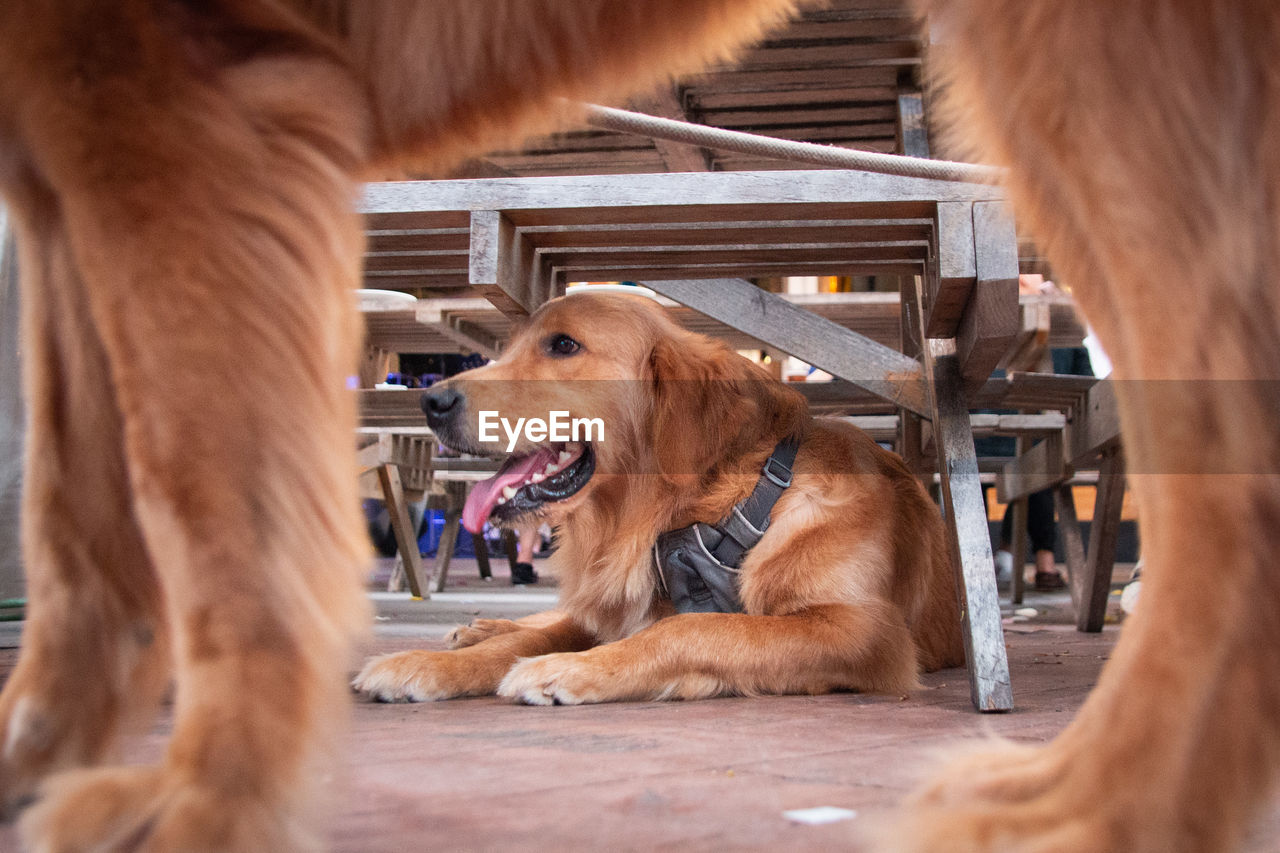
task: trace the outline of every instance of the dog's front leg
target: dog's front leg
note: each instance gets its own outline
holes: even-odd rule
[[[121,727],[154,711],[170,676],[170,646],[160,587],[129,499],[122,423],[111,394],[109,369],[88,312],[83,280],[75,274],[65,233],[55,213],[36,192],[13,192],[22,252],[24,366],[30,411],[24,496],[24,546],[30,604],[18,664],[0,696],[0,803],[6,811],[28,799],[49,772],[95,764],[110,755]]]
[[[503,680],[497,693],[531,704],[572,704],[615,701],[704,698],[721,695],[821,693],[839,689],[867,691],[905,691],[916,686],[917,664],[914,644],[903,618],[887,603],[874,601],[867,603],[819,605],[784,615],[693,613],[668,617],[628,638],[576,654],[554,654],[520,662]]]
[[[33,467],[32,526],[45,580],[33,586],[33,666],[14,684],[8,737],[23,746],[65,736],[58,728],[30,726],[30,684],[51,683],[65,707],[90,715],[130,685],[121,673],[138,662],[114,651],[125,635],[148,656],[173,649],[144,671],[176,671],[174,734],[163,760],[154,765],[71,770],[51,777],[22,821],[25,841],[38,850],[298,850],[321,846],[313,799],[347,711],[344,677],[353,641],[367,614],[358,579],[369,549],[359,519],[352,442],[355,403],[345,384],[355,362],[359,328],[351,296],[363,242],[351,205],[350,175],[359,159],[360,94],[322,51],[247,61],[239,51],[220,52],[129,15],[67,13],[57,24],[13,33],[8,9],[0,15],[0,37],[38,42],[34,54],[84,60],[25,65],[18,83],[5,76],[8,93],[74,92],[73,97],[45,98],[16,111],[15,147],[26,153],[22,188],[5,187],[30,220],[35,198],[50,212],[69,247],[45,275],[57,281],[52,321],[68,323],[61,351],[74,334],[92,342],[88,357],[70,361],[38,345],[46,386],[68,384],[40,418],[54,431],[36,445],[50,453]],[[113,729],[109,714],[98,726],[67,729],[65,767],[100,757],[84,733]],[[61,622],[73,639],[39,650]]]
[[[539,627],[493,619],[500,627],[489,638],[445,652],[416,650],[388,654],[371,659],[351,683],[354,688],[380,701],[428,701],[459,697],[494,694],[505,675],[520,658],[586,649],[595,644],[592,635],[570,619],[564,618],[549,625]]]

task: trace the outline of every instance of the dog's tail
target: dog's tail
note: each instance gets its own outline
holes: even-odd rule
[[[650,88],[665,78],[729,58],[734,50],[759,37],[811,0],[437,0],[379,0],[375,2],[319,0],[312,7],[323,26],[335,33],[346,47],[349,62],[370,93],[374,122],[373,155],[375,163],[408,162],[436,172],[495,147],[515,147],[531,134],[560,127],[572,114],[557,98],[613,100]]]

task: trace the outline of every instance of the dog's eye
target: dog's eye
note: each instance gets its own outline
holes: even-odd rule
[[[553,336],[548,340],[547,347],[548,352],[554,356],[570,356],[575,354],[581,350],[581,345],[575,340],[567,335],[562,334],[558,334]]]

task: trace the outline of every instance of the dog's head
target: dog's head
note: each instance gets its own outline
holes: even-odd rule
[[[784,435],[801,432],[807,413],[803,399],[720,342],[678,328],[656,302],[644,296],[613,293],[580,293],[551,301],[535,312],[498,361],[431,387],[421,399],[429,423],[442,443],[457,450],[503,459],[498,474],[474,487],[462,517],[468,530],[479,530],[487,519],[509,524],[529,516],[556,522],[611,480],[643,476],[687,488],[727,461],[769,449]]]

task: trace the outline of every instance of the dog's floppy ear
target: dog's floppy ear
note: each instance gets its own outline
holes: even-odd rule
[[[690,333],[663,338],[653,347],[649,362],[653,404],[649,436],[661,474],[671,479],[699,478],[722,460],[733,459],[757,449],[762,443],[775,443],[787,434],[799,434],[807,417],[806,400],[721,342]]]

